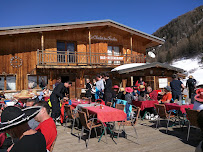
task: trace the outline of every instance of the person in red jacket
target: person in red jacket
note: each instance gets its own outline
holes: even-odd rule
[[[142,78],[141,76],[138,81],[137,79],[136,85],[135,83],[135,86],[139,87],[139,85],[144,85],[145,87],[145,83]]]
[[[151,90],[153,89],[149,86],[147,88],[148,97],[152,100],[157,100],[158,94],[155,90]]]
[[[49,116],[50,108],[47,102],[43,101],[41,101],[37,103],[36,102],[35,106],[40,106],[42,107],[40,111],[34,119],[39,122],[40,122],[39,126],[35,129],[36,131],[40,132],[44,135],[46,142],[46,147],[49,151],[50,149],[52,145],[52,144],[56,138],[57,134],[56,126],[55,123],[51,117]]]

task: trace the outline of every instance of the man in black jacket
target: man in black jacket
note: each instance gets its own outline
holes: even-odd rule
[[[66,97],[65,98],[67,91],[67,90],[70,86],[71,88],[72,82],[70,81],[68,81],[64,83],[59,83],[54,89],[50,97],[50,99],[52,106],[52,111],[51,116],[55,121],[60,115],[60,101],[61,99],[65,99]]]
[[[105,74],[105,78],[104,76],[105,80],[105,84],[104,87],[105,89],[104,90],[105,104],[108,102],[111,102],[112,96],[112,81],[109,77],[109,74]]]
[[[189,78],[186,83],[186,87],[190,88],[189,89],[189,98],[191,98],[191,97],[194,92],[194,90],[196,86],[196,80],[192,78],[194,77],[191,75],[190,74]]]

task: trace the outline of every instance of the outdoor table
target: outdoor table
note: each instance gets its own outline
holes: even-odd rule
[[[76,110],[81,110],[81,108],[86,107],[84,108],[88,107],[95,106],[96,103],[92,103],[90,104],[79,104],[76,106]],[[97,103],[97,105],[98,105],[98,104]]]
[[[187,105],[179,105],[176,103],[164,103],[166,108],[166,111],[172,110],[176,110],[177,112],[178,118],[180,122],[181,120],[181,123],[182,127],[181,127],[183,131],[183,126],[184,126],[186,121],[187,121],[186,117],[185,113],[186,114],[185,108],[188,108],[193,109],[194,104],[193,106],[193,104]],[[182,115],[182,120],[181,118]]]
[[[70,101],[72,102],[71,106],[76,107],[77,107],[78,104],[88,104],[90,102],[86,101],[83,101],[81,98],[80,102],[73,100]]]
[[[193,104],[187,105],[179,105],[176,103],[165,103],[165,106],[167,111],[171,110],[175,110],[183,112],[182,113],[182,114],[186,113],[185,108],[188,108],[193,109],[194,104],[193,106]]]
[[[144,101],[134,101],[132,102],[134,106],[135,104],[136,107],[140,107],[141,109],[142,112],[145,108],[150,108],[154,107],[155,109],[155,105],[153,104],[158,104],[158,100],[148,100]]]
[[[98,115],[97,116],[97,119],[101,121],[104,125],[106,129],[107,129],[111,132],[112,138],[113,141],[113,133],[109,127],[108,128],[106,124],[104,123],[109,122],[111,122],[122,121],[127,118],[126,112],[125,114],[124,111],[110,107],[106,106],[102,106],[104,108],[102,109],[100,108],[101,106],[96,106],[91,107],[86,107],[84,108],[88,109],[89,113],[94,114]],[[103,132],[98,142],[100,141],[102,136],[103,136],[104,132],[103,130]]]
[[[124,114],[124,111],[110,107],[106,106],[103,106],[103,109],[100,108],[100,106],[95,106],[97,107],[93,106],[93,108],[91,105],[90,107],[86,107],[84,108],[88,109],[89,113],[94,114],[98,115],[97,116],[97,120],[98,119],[102,122],[108,122],[123,121],[127,116],[125,112]]]

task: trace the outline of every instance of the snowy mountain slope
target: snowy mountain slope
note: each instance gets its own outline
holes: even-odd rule
[[[202,60],[198,57],[194,57],[196,58],[186,59],[181,59],[174,61],[173,61],[171,65],[176,67],[181,68],[188,72],[188,76],[191,75],[197,80],[197,85],[203,84],[203,67],[200,61]],[[182,83],[186,84],[186,79],[187,81],[188,77],[182,81],[184,82]]]

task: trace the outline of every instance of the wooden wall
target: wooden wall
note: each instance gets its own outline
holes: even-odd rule
[[[33,34],[22,34],[10,36],[0,36],[0,62],[1,60],[0,69],[0,74],[7,74],[5,75],[12,74],[16,74],[17,78],[16,77],[16,82],[17,90],[21,90],[22,89],[27,88],[27,74],[35,73],[36,63],[37,65],[36,53],[36,49],[40,49],[41,43],[40,37],[41,39],[41,37],[39,33],[35,33]],[[11,66],[10,62],[11,58],[16,56],[22,59],[22,66],[17,68]]]
[[[42,33],[44,37],[44,49],[48,52],[51,50],[57,50],[57,40],[75,42],[76,46],[77,52],[81,52],[88,53],[89,51],[89,44],[88,35],[89,29],[83,28],[85,29],[79,29],[64,31],[57,31],[38,33],[32,33],[20,34],[12,35],[0,36],[0,62],[1,60],[0,69],[0,74],[14,74],[17,76],[16,81],[17,90],[27,89],[28,84],[27,77],[28,74],[42,74],[37,72],[36,68],[37,62],[37,49],[42,49],[41,39]],[[91,40],[91,52],[98,53],[107,53],[107,49],[108,45],[119,46],[121,49],[121,53],[126,54],[126,53],[131,54],[130,36],[129,33],[119,30],[117,30],[112,27],[100,27],[98,28],[94,28],[90,29],[91,35],[96,35],[106,37],[110,36],[115,38],[119,41],[113,42],[115,41],[95,40]],[[133,50],[132,54],[139,54],[145,53],[145,45],[143,45],[143,40],[137,38],[133,35]],[[10,59],[15,56],[16,56],[22,59],[22,67],[15,68],[10,65]],[[51,80],[50,72],[48,72],[49,77],[49,82],[52,86],[53,81]],[[79,59],[79,62],[86,59],[84,58]],[[75,85],[77,86],[77,81]]]

